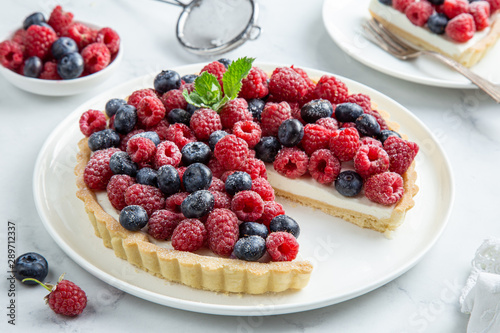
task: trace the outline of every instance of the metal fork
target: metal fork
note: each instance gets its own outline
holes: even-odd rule
[[[367,38],[387,52],[399,59],[406,60],[416,58],[422,55],[427,55],[435,58],[441,61],[467,78],[496,101],[498,103],[500,103],[500,88],[489,81],[476,74],[469,69],[454,60],[436,52],[424,50],[418,50],[412,47],[389,31],[379,23],[376,19],[373,18],[363,25]]]

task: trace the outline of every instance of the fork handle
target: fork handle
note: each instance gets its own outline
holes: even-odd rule
[[[466,67],[462,65],[454,60],[447,57],[439,53],[430,51],[422,51],[426,54],[432,56],[437,59],[441,61],[460,73],[467,78],[473,83],[486,93],[498,103],[500,103],[500,87],[495,85],[489,81],[476,74]]]

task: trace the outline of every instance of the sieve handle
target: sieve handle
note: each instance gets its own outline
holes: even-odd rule
[[[178,0],[154,0],[156,1],[173,5],[183,7],[181,8],[185,8],[190,5],[190,3],[186,4]]]

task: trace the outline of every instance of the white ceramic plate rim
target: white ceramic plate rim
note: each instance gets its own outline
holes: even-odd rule
[[[157,303],[177,308],[196,312],[223,315],[273,315],[298,312],[314,309],[337,303],[359,296],[379,287],[396,278],[411,268],[425,255],[438,239],[444,230],[450,214],[454,197],[454,187],[449,162],[437,140],[422,122],[401,105],[378,92],[370,88],[349,79],[337,76],[351,87],[369,94],[373,100],[390,104],[401,112],[410,117],[415,124],[425,131],[437,149],[437,153],[441,156],[444,162],[443,166],[447,179],[449,197],[447,201],[449,205],[444,208],[443,218],[435,233],[426,240],[425,246],[417,250],[406,264],[400,266],[387,274],[368,284],[359,286],[345,293],[340,297],[310,301],[297,304],[282,304],[274,305],[266,311],[266,306],[260,307],[243,305],[239,306],[201,303],[176,298],[149,291],[115,277],[109,273],[96,267],[93,263],[84,259],[82,255],[73,249],[71,245],[65,241],[48,216],[41,195],[43,191],[45,184],[40,181],[43,167],[42,161],[48,153],[48,149],[51,143],[56,140],[60,131],[68,127],[77,112],[86,105],[90,105],[98,100],[115,97],[114,93],[138,80],[152,80],[154,73],[128,82],[98,96],[80,106],[56,127],[46,140],[37,158],[33,176],[33,186],[35,205],[45,227],[54,240],[69,257],[91,274],[115,287],[138,297]],[[204,64],[195,64],[174,68],[175,71],[191,73],[198,71]],[[276,68],[283,64],[255,64],[262,68]],[[321,71],[303,68],[314,75],[327,74]],[[251,312],[258,308],[259,312]]]

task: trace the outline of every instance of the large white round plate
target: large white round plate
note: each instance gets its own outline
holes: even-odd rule
[[[79,130],[78,121],[81,114],[88,109],[103,109],[107,100],[117,97],[124,98],[137,89],[152,86],[154,75],[149,75],[126,83],[103,94],[78,107],[48,137],[38,157],[34,172],[34,196],[38,212],[47,230],[61,248],[76,262],[92,274],[106,282],[130,294],[161,304],[181,309],[205,313],[231,315],[271,315],[296,312],[318,308],[347,300],[370,291],[394,279],[415,265],[437,240],[446,225],[453,200],[453,187],[449,164],[440,146],[427,128],[411,113],[402,106],[378,92],[359,83],[343,78],[350,91],[369,94],[379,107],[391,113],[393,119],[401,124],[401,132],[406,134],[421,147],[417,162],[419,192],[415,198],[416,206],[408,212],[405,224],[389,239],[374,231],[362,229],[342,220],[308,208],[281,200],[287,212],[299,222],[302,230],[299,239],[302,257],[311,261],[315,266],[308,286],[302,290],[277,294],[255,295],[230,295],[198,290],[163,280],[147,273],[116,257],[113,251],[104,247],[101,239],[97,237],[80,201],[75,195],[76,188],[73,170],[76,164],[77,142],[83,137]],[[204,66],[200,64],[175,68],[182,75],[199,71]],[[318,78],[325,73],[315,70],[306,69],[310,76]],[[256,64],[268,72],[278,66],[270,64]]]
[[[378,71],[398,78],[422,84],[448,88],[478,88],[470,81],[437,60],[424,56],[408,61],[399,60],[381,49],[366,39],[361,25],[370,18],[368,7],[370,0],[345,1],[331,0],[324,0],[322,14],[324,24],[329,35],[342,50],[360,62]],[[500,57],[500,43],[496,44],[485,56],[480,62],[471,68],[476,73],[496,84],[500,84],[500,68],[497,64]]]

